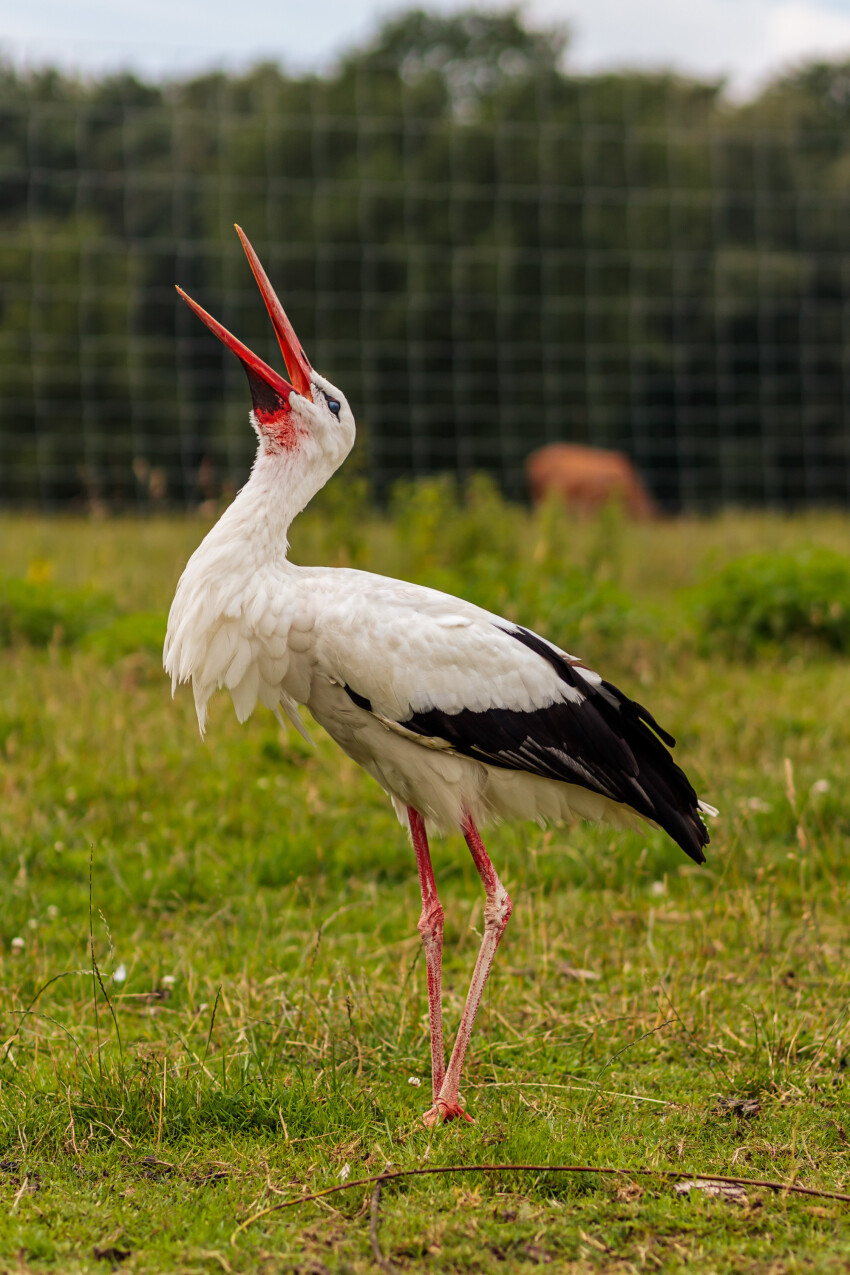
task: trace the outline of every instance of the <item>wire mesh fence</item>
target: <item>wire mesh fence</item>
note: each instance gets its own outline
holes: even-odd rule
[[[175,297],[176,281],[273,365],[279,359],[265,312],[232,226],[237,220],[251,237],[315,367],[346,391],[365,439],[369,478],[379,496],[398,478],[440,471],[490,471],[512,497],[524,494],[523,458],[542,443],[565,439],[621,449],[632,457],[661,505],[671,509],[737,504],[844,504],[850,495],[848,324],[850,320],[850,71],[816,66],[768,87],[752,104],[731,106],[716,87],[662,75],[569,76],[541,51],[441,62],[409,49],[353,56],[323,76],[292,78],[273,66],[155,86],[125,76],[88,84],[47,72],[0,71],[0,499],[7,504],[193,504],[245,479],[253,448],[242,370]]]

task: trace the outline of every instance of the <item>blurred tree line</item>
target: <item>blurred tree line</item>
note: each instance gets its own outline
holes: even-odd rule
[[[813,65],[778,79],[747,104],[729,102],[721,86],[664,74],[624,73],[577,76],[564,69],[565,31],[529,29],[517,13],[436,16],[414,11],[388,22],[369,45],[351,52],[325,73],[295,76],[272,64],[156,85],[125,75],[94,81],[0,66],[0,496],[6,503],[195,503],[244,478],[253,448],[242,372],[175,297],[176,281],[270,361],[279,359],[260,298],[232,228],[237,220],[252,238],[315,366],[345,389],[365,434],[370,477],[378,494],[399,477],[441,470],[493,472],[510,495],[523,493],[522,457],[545,440],[569,439],[625,448],[666,507],[705,507],[725,502],[842,503],[850,490],[846,334],[850,312],[850,65]]]

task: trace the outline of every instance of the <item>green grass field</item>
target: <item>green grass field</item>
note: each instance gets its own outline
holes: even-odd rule
[[[573,525],[550,509],[532,519],[476,486],[463,512],[439,484],[410,490],[388,521],[369,514],[355,488],[332,492],[292,529],[295,560],[359,565],[458,590],[515,616],[583,656],[648,706],[679,739],[678,755],[704,797],[720,807],[705,868],[696,868],[662,833],[624,834],[597,827],[499,827],[487,844],[515,903],[467,1060],[463,1097],[476,1125],[425,1130],[418,1115],[429,1103],[427,1018],[414,855],[382,792],[316,730],[315,750],[261,710],[242,728],[224,696],[214,700],[207,743],[200,743],[189,690],[172,699],[155,650],[178,573],[207,526],[198,519],[149,521],[0,520],[0,574],[63,598],[65,621],[27,642],[12,598],[0,694],[2,897],[0,901],[0,1271],[361,1272],[375,1269],[369,1241],[369,1191],[359,1189],[240,1224],[276,1202],[386,1168],[492,1162],[573,1163],[761,1177],[850,1191],[848,893],[850,678],[845,655],[803,635],[740,655],[699,614],[710,574],[744,553],[822,546],[850,556],[850,519],[736,516],[626,528],[613,516]],[[752,1188],[738,1200],[677,1193],[661,1176],[612,1178],[509,1173],[404,1180],[383,1188],[379,1241],[397,1271],[840,1272],[850,1264],[850,1205]],[[483,893],[460,836],[434,844],[434,862],[446,914],[446,1016],[451,1038],[479,942]],[[97,589],[104,612],[72,636],[76,589]]]

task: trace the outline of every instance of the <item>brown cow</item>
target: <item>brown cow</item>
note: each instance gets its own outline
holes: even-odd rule
[[[619,501],[627,515],[637,520],[650,519],[659,516],[658,508],[631,461],[623,453],[574,444],[551,444],[531,453],[524,464],[533,503],[538,504],[553,492],[558,493],[571,510],[583,513],[593,513],[610,501]]]

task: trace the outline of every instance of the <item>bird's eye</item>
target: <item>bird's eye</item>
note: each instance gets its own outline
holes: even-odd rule
[[[335,415],[339,416],[341,409],[341,405],[339,401],[331,398],[325,398],[330,411]]]

